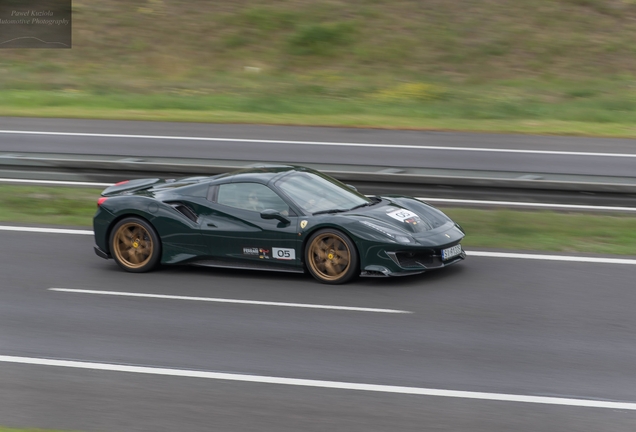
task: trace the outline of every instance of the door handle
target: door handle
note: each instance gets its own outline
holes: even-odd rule
[[[213,227],[216,228],[217,226],[213,223],[207,223],[208,228],[209,227]]]

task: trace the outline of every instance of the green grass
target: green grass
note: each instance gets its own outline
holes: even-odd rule
[[[483,84],[468,84],[456,85],[447,81],[416,82],[387,85],[370,78],[355,79],[333,74],[270,76],[248,74],[239,78],[220,76],[215,84],[224,86],[223,92],[212,88],[191,89],[187,88],[173,89],[168,92],[127,93],[114,91],[102,93],[68,89],[60,90],[7,90],[0,93],[0,115],[144,120],[336,126],[505,132],[636,137],[636,93],[632,96],[629,80],[569,82],[559,80],[545,82],[532,79]]]
[[[65,188],[30,186],[18,186],[0,185],[0,221],[16,223],[52,225],[85,226],[92,226],[92,217],[96,210],[96,203],[103,189]]]
[[[578,252],[604,254],[636,255],[636,217],[621,215],[600,215],[569,213],[561,213],[549,211],[486,210],[447,208],[443,210],[466,230],[467,235],[463,243],[465,247],[475,247],[564,252]]]
[[[380,114],[326,114],[322,115],[300,114],[282,114],[224,111],[154,110],[67,107],[63,108],[44,107],[35,109],[0,108],[0,116],[59,118],[101,119],[217,123],[287,125],[311,125],[315,126],[396,129],[478,132],[489,133],[509,133],[615,137],[636,138],[636,125],[628,123],[595,123],[575,121],[545,120],[474,120],[448,118],[444,119],[431,119],[407,117],[391,117]]]
[[[71,50],[4,50],[0,59],[0,115],[287,124],[307,124],[344,126],[620,136],[636,137],[636,2],[632,0],[432,0],[427,2],[375,0],[316,2],[305,0],[247,1],[141,0],[132,7],[127,0],[74,1],[73,32],[75,47]]]
[[[486,210],[443,208],[445,212],[468,232],[463,244],[468,248],[497,248],[534,251],[574,252],[627,255],[636,255],[636,217],[621,215],[600,215],[538,211]],[[2,185],[0,189],[0,222],[90,227],[101,189],[70,188]]]

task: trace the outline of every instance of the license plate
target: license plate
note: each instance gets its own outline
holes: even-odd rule
[[[462,250],[461,245],[457,245],[452,247],[442,250],[442,260],[447,260],[461,254]]]

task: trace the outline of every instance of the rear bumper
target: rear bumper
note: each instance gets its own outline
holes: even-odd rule
[[[105,259],[109,259],[111,258],[110,254],[107,253],[101,249],[97,246],[94,246],[94,250],[97,256],[98,256]]]

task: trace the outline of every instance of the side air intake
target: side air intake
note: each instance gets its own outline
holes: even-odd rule
[[[190,207],[185,204],[181,202],[167,202],[166,204],[170,205],[171,206],[177,211],[192,221],[196,223],[198,220],[198,216]]]

